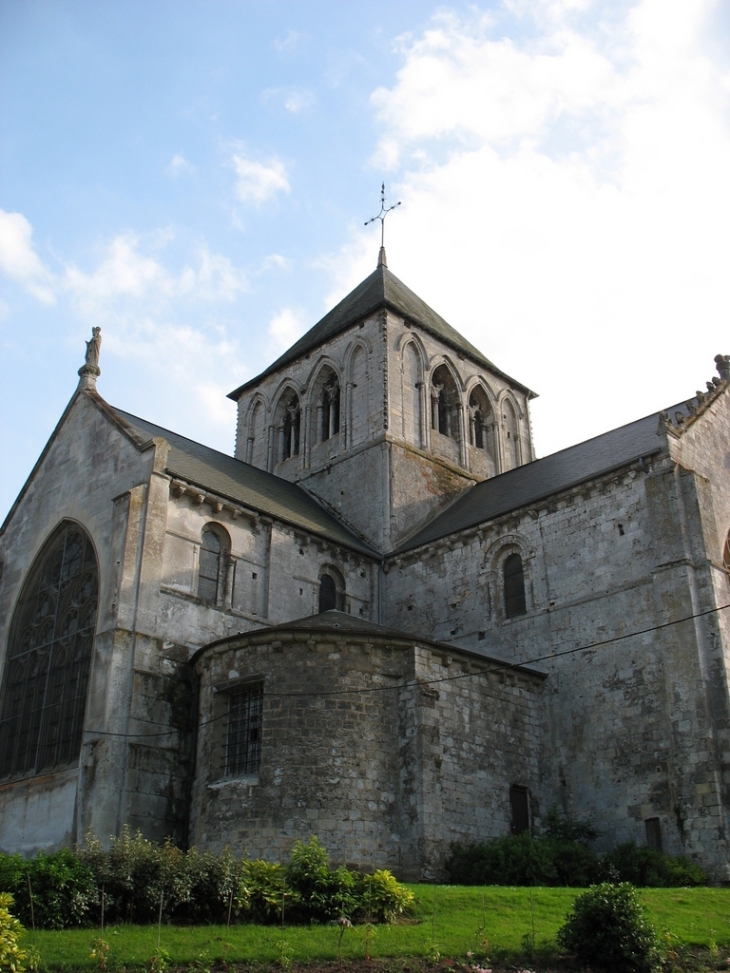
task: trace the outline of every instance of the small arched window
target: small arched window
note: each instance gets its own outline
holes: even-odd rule
[[[98,585],[98,565],[90,537],[77,525],[66,521],[54,533],[42,549],[22,589],[11,625],[0,706],[0,776],[41,773],[77,759],[80,752],[88,682],[97,613]]]
[[[505,614],[508,619],[526,614],[526,606],[525,585],[523,563],[520,554],[514,552],[505,559],[503,567],[503,581]]]
[[[337,593],[336,584],[332,576],[324,573],[320,579],[319,596],[319,613],[337,609]]]
[[[334,610],[344,611],[345,606],[345,586],[344,579],[338,570],[332,566],[325,566],[319,578],[318,609],[319,613]]]
[[[723,552],[723,566],[725,570],[730,572],[730,532],[729,532],[726,539]]]
[[[197,594],[200,599],[211,604],[219,604],[222,600],[225,578],[227,546],[221,529],[208,525],[202,532],[199,562]]]

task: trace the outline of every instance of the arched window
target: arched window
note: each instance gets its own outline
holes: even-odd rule
[[[282,427],[282,461],[299,454],[300,446],[301,412],[299,398],[294,392],[287,400],[284,413]]]
[[[214,604],[220,604],[222,600],[225,586],[226,558],[228,551],[227,538],[222,529],[208,524],[202,532],[199,561],[198,580],[198,596],[201,600]]]
[[[94,550],[88,535],[76,524],[64,522],[44,545],[25,582],[11,623],[0,707],[0,777],[37,774],[77,760],[80,752],[86,698],[97,611],[98,585],[98,567]]]
[[[520,466],[519,421],[518,416],[514,406],[507,398],[503,403],[503,415],[505,442],[505,457],[507,469],[512,469]]]
[[[524,574],[522,558],[518,553],[512,553],[505,559],[503,567],[504,601],[506,618],[517,617],[526,613],[526,603]]]
[[[431,394],[432,408],[432,428],[441,434],[458,441],[459,437],[459,396],[457,386],[451,373],[445,365],[441,365],[435,371],[432,378]]]
[[[320,441],[324,442],[340,432],[340,387],[338,377],[334,372],[330,371],[327,379],[323,382],[321,392],[319,404],[320,414]]]
[[[726,571],[730,571],[730,532],[729,532],[726,539],[723,552],[723,565]]]
[[[469,399],[469,417],[471,445],[492,455],[494,453],[492,440],[494,424],[494,417],[492,409],[486,394],[481,388],[475,388],[472,392]]]
[[[325,574],[320,578],[319,597],[319,613],[337,609],[337,591],[335,582],[331,575]]]
[[[345,602],[345,588],[343,576],[334,567],[326,566],[320,576],[318,603],[318,609],[320,613],[332,610],[344,611]]]

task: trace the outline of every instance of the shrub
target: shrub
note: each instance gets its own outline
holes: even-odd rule
[[[657,935],[647,919],[633,886],[628,883],[617,884],[604,883],[593,887],[576,898],[573,908],[557,935],[558,945],[573,954],[581,964],[612,971],[620,970],[624,973],[651,973],[659,967],[661,959]]]
[[[51,854],[39,853],[35,859],[24,859],[18,855],[0,855],[0,886],[14,897],[18,917],[25,926],[35,925],[41,928],[58,929],[81,925],[90,918],[97,899],[97,891],[93,873],[89,867],[67,848]]]
[[[243,862],[241,879],[236,899],[237,914],[246,914],[251,922],[269,923],[281,920],[283,909],[286,916],[290,906],[298,905],[298,898],[287,885],[284,868],[280,865],[257,860]]]
[[[26,957],[26,951],[20,948],[18,941],[24,930],[19,920],[11,914],[10,909],[13,904],[13,896],[8,893],[0,893],[0,973],[22,973],[25,969],[23,962]]]
[[[363,874],[360,879],[359,905],[355,915],[358,920],[370,922],[390,922],[410,909],[414,901],[414,895],[410,890],[396,880],[389,870],[378,870],[373,873]]]
[[[457,884],[512,885],[530,886],[537,885],[554,885],[557,881],[557,874],[548,845],[526,833],[495,838],[487,842],[467,845],[453,844],[445,866],[452,882]]]
[[[343,916],[349,918],[353,916],[359,905],[358,875],[343,866],[333,870],[329,867],[328,853],[314,835],[307,843],[296,841],[285,871],[286,881],[297,899],[293,904],[293,912],[299,920],[332,920]]]
[[[219,856],[209,852],[201,853],[194,849],[190,849],[185,856],[185,867],[187,871],[190,888],[189,899],[178,905],[175,914],[176,920],[194,923],[227,923],[230,914],[231,918],[237,917],[240,911],[237,904],[237,898],[243,874],[244,863],[239,859],[234,858],[229,849],[225,849]]]
[[[618,846],[602,859],[602,865],[621,881],[644,887],[678,887],[695,886],[707,884],[707,876],[700,866],[684,857],[674,857],[644,846],[638,846],[633,842],[627,842]]]
[[[29,925],[31,918],[27,876],[31,875],[35,925],[43,929],[97,923],[103,907],[105,922],[156,922],[161,913],[164,921],[225,923],[230,919],[268,923],[281,921],[283,912],[288,922],[363,918],[386,921],[403,912],[414,898],[387,870],[366,876],[345,867],[329,868],[327,852],[315,837],[295,845],[288,865],[236,859],[228,849],[219,855],[180,850],[169,842],[159,845],[126,830],[105,849],[94,836],[87,836],[86,847],[73,853],[68,850],[26,861],[18,855],[0,855],[0,885],[15,893],[20,917]]]
[[[87,847],[77,853],[79,858],[93,871],[101,898],[103,893],[105,914],[108,921],[147,923],[157,921],[162,903],[162,918],[169,919],[191,900],[193,880],[187,866],[186,855],[169,841],[162,845],[147,840],[138,832],[133,835],[126,827],[120,837],[111,839],[110,849],[105,850],[94,836],[87,836]]]

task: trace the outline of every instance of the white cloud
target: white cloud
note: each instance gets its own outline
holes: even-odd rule
[[[390,268],[502,368],[543,394],[534,411],[538,449],[544,452],[627,421],[692,393],[712,372],[712,356],[723,348],[728,308],[726,270],[730,256],[730,102],[728,87],[730,59],[718,64],[701,46],[715,5],[709,0],[682,0],[668,17],[666,0],[645,0],[619,6],[594,2],[590,26],[583,26],[580,2],[517,4],[525,21],[507,37],[491,18],[440,15],[423,34],[400,41],[401,68],[393,87],[372,94],[381,136],[375,162],[400,167],[388,197],[403,200],[403,209],[388,220],[386,239]],[[378,241],[358,232],[333,265],[333,302],[373,269]],[[583,405],[594,401],[599,387],[607,400],[603,412]]]
[[[53,288],[54,278],[34,251],[32,243],[32,227],[28,220],[20,213],[10,213],[0,209],[0,270],[9,277],[18,281],[39,300],[49,305],[56,302]]]
[[[264,104],[274,103],[281,104],[290,114],[298,114],[308,110],[315,104],[315,95],[310,89],[298,87],[284,88],[276,87],[266,89],[262,92],[261,99]]]
[[[175,154],[171,160],[167,168],[167,172],[171,177],[176,178],[182,175],[188,174],[194,172],[194,166],[181,154]]]
[[[279,192],[289,193],[291,190],[284,164],[278,158],[272,157],[267,163],[256,161],[239,154],[234,154],[232,160],[237,177],[235,188],[235,194],[239,201],[245,203],[262,204]]]
[[[96,314],[115,309],[115,302],[126,301],[145,302],[145,306],[160,307],[173,298],[184,296],[191,300],[213,301],[217,300],[230,301],[247,289],[246,275],[232,265],[228,258],[210,253],[206,247],[200,248],[196,262],[175,273],[165,266],[153,248],[145,251],[139,236],[132,234],[123,234],[113,239],[107,246],[103,258],[92,272],[84,272],[71,263],[66,267],[65,286],[85,312]],[[156,241],[158,248],[170,241],[169,234],[161,234]]]
[[[297,311],[291,308],[283,308],[272,318],[267,328],[267,333],[270,339],[269,346],[271,354],[278,356],[291,346],[307,329],[302,315]]]
[[[290,28],[284,38],[276,38],[273,43],[274,49],[280,54],[290,54],[300,47],[307,41],[308,37],[306,33],[296,31]]]

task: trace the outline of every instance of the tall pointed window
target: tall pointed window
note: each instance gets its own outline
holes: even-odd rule
[[[287,399],[282,426],[282,459],[285,460],[299,454],[300,450],[301,412],[299,397],[294,393]]]
[[[339,432],[340,428],[340,387],[338,377],[332,372],[328,379],[323,383],[320,403],[321,419],[320,440],[325,441],[331,438]]]
[[[486,394],[481,388],[477,388],[472,391],[469,400],[469,428],[471,445],[492,455],[494,453],[492,440],[494,425],[494,416]]]
[[[221,543],[219,538],[209,527],[203,531],[201,542],[198,583],[198,596],[207,602],[215,603],[217,599],[218,585],[221,567]]]
[[[80,752],[86,698],[97,613],[98,569],[95,553],[89,537],[78,525],[65,522],[54,533],[44,546],[23,587],[11,624],[0,705],[0,777],[37,774],[77,760]]]
[[[459,441],[459,393],[452,374],[445,365],[441,365],[435,371],[432,378],[431,388],[432,428],[440,434]]]
[[[504,562],[503,568],[504,598],[505,614],[507,618],[511,618],[526,614],[526,603],[524,573],[522,558],[517,552],[508,556]]]

